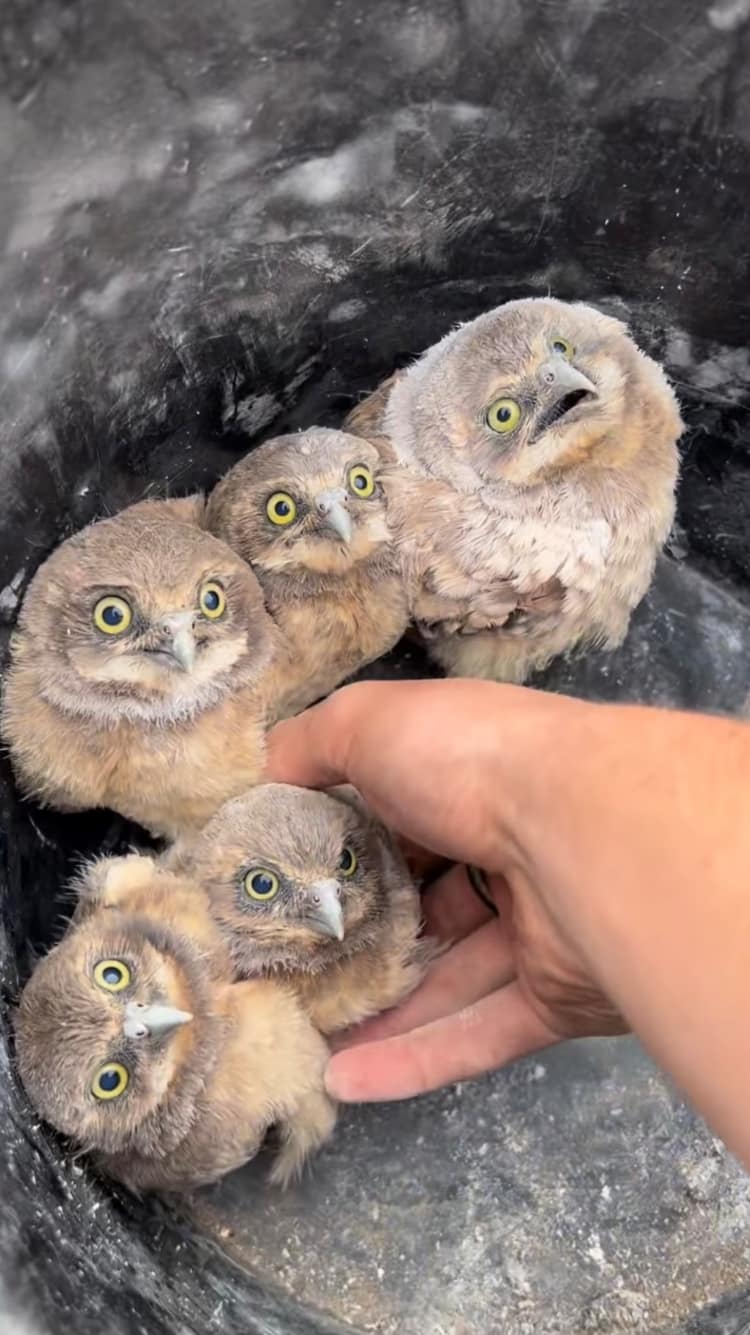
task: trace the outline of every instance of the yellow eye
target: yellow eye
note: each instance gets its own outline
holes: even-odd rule
[[[220,618],[226,610],[227,600],[223,589],[217,582],[209,581],[201,588],[199,604],[202,614],[206,617],[213,620]]]
[[[106,1063],[97,1071],[91,1086],[91,1091],[95,1098],[102,1100],[111,1100],[120,1097],[125,1091],[129,1082],[129,1072],[121,1063]]]
[[[375,483],[373,475],[370,469],[363,464],[353,466],[349,472],[348,479],[350,489],[355,496],[366,499],[373,495],[375,488]]]
[[[132,611],[128,602],[123,598],[111,595],[103,597],[95,606],[93,616],[94,624],[99,630],[108,635],[118,635],[124,633],[130,626],[132,622]]]
[[[350,847],[346,846],[342,852],[339,864],[339,869],[345,877],[350,877],[354,875],[358,865],[358,860],[354,852]]]
[[[552,341],[551,346],[553,351],[564,357],[568,360],[572,360],[575,353],[575,348],[569,341],[560,336],[556,336]]]
[[[269,901],[276,897],[279,890],[279,879],[272,871],[262,868],[255,868],[246,873],[243,884],[246,894],[251,898],[257,901]]]
[[[286,526],[294,522],[297,516],[297,507],[293,498],[288,493],[278,492],[270,496],[266,505],[266,513],[271,522],[280,526]]]
[[[128,987],[131,981],[131,971],[124,962],[114,959],[105,959],[96,964],[93,973],[94,981],[103,989],[112,992],[119,992]]]
[[[520,405],[514,400],[509,398],[502,398],[493,402],[486,411],[486,421],[491,430],[497,433],[506,434],[515,430],[521,420],[522,412]]]

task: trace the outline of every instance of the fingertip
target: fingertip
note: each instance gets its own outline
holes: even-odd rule
[[[420,1041],[413,1042],[414,1034],[381,1038],[336,1053],[329,1062],[325,1075],[326,1089],[332,1097],[343,1103],[368,1102],[387,1102],[408,1098],[426,1091],[443,1082],[433,1071],[425,1069]]]
[[[266,781],[292,783],[308,787],[327,787],[341,781],[332,769],[327,742],[330,733],[325,716],[327,701],[312,707],[295,717],[277,723],[268,733],[266,759]]]
[[[373,707],[373,692],[390,683],[360,682],[341,687],[325,699],[296,716],[277,723],[267,734],[266,778],[271,781],[294,783],[307,787],[326,788],[354,781],[351,771],[350,758],[355,749],[353,745],[362,718],[369,720]]]
[[[347,1059],[346,1051],[333,1056],[329,1062],[324,1074],[324,1082],[327,1093],[333,1098],[340,1102],[354,1102],[361,1101],[363,1097],[362,1087],[356,1076],[356,1063],[352,1072],[352,1063]]]

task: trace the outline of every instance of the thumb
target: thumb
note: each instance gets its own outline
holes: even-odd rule
[[[361,705],[357,697],[361,687],[355,686],[345,688],[297,716],[278,724],[269,731],[265,780],[315,788],[327,788],[351,781],[349,770],[350,741]],[[346,699],[352,692],[354,700]]]

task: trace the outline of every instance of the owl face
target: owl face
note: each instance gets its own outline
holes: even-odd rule
[[[303,570],[321,575],[342,573],[373,556],[388,539],[385,502],[377,451],[367,442],[339,431],[316,429],[268,441],[243,459],[216,488],[208,504],[207,526],[262,572]]]
[[[154,508],[154,515],[142,516],[127,513],[93,525],[62,544],[39,570],[26,595],[19,623],[33,638],[45,694],[65,710],[117,719],[126,716],[168,720],[199,711],[258,672],[270,652],[273,631],[257,581],[246,565],[226,545],[198,529],[171,519]]]
[[[587,457],[606,436],[639,410],[637,383],[641,355],[621,323],[588,306],[547,299],[512,301],[457,329],[428,351],[395,386],[386,412],[386,428],[403,460],[412,459],[432,474],[470,492],[501,481],[523,487]]]
[[[358,810],[328,795],[286,785],[262,785],[223,806],[191,847],[186,869],[208,892],[212,913],[227,936],[239,970],[253,974],[263,968],[316,969],[361,949],[375,932],[384,911],[385,895],[378,831]]]
[[[195,1098],[204,1083],[216,1039],[200,957],[191,951],[189,940],[145,920],[110,911],[73,929],[38,965],[23,992],[16,1020],[16,1048],[19,1073],[31,1101],[45,1119],[84,1148],[112,1152],[133,1148],[145,1153],[166,1152],[184,1136],[194,1116]]]

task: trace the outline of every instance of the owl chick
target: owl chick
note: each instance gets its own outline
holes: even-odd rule
[[[358,406],[348,425],[376,439],[384,435],[400,465],[388,503],[411,588],[415,619],[437,661],[450,673],[520,682],[559,653],[587,643],[613,648],[624,639],[631,613],[649,587],[657,555],[672,526],[681,422],[677,401],[661,369],[635,346],[622,323],[586,305],[549,299],[512,301],[456,329],[394,379],[390,392]]]
[[[430,943],[420,940],[420,899],[403,859],[386,830],[368,814],[350,790],[335,789],[336,796],[286,785],[267,783],[224,805],[200,834],[180,841],[168,856],[170,862],[197,880],[208,894],[211,909],[228,942],[239,976],[267,974],[292,981],[318,1030],[327,1035],[396,1004],[418,985],[431,955]]]
[[[264,589],[267,606],[289,642],[298,668],[280,712],[293,714],[329,692],[353,672],[391,649],[405,631],[408,618],[406,591],[388,527],[378,452],[371,444],[337,431],[318,428],[268,441],[241,460],[217,486],[208,503],[205,525],[251,563]]]
[[[212,1183],[256,1154],[270,1125],[280,1125],[283,1146],[271,1172],[273,1180],[283,1185],[300,1170],[309,1153],[321,1145],[333,1129],[336,1113],[322,1086],[327,1049],[291,988],[271,978],[237,983],[220,979],[208,965],[205,944],[194,937],[195,920],[208,914],[200,890],[162,869],[136,868],[133,859],[116,859],[113,865],[94,864],[93,901],[82,919],[38,965],[22,994],[15,1025],[18,1070],[31,1102],[45,1119],[94,1157],[99,1167],[134,1190],[187,1190]],[[195,901],[186,918],[169,906],[170,887],[176,902]],[[158,901],[169,910],[162,919],[153,905]]]
[[[280,633],[266,611],[260,586],[249,567],[223,543],[187,522],[177,521],[156,502],[91,525],[62,544],[39,569],[24,598],[4,689],[0,727],[24,791],[61,810],[108,806],[157,834],[175,836],[185,826],[202,825],[222,802],[257,781],[264,765],[264,728],[283,651]]]

